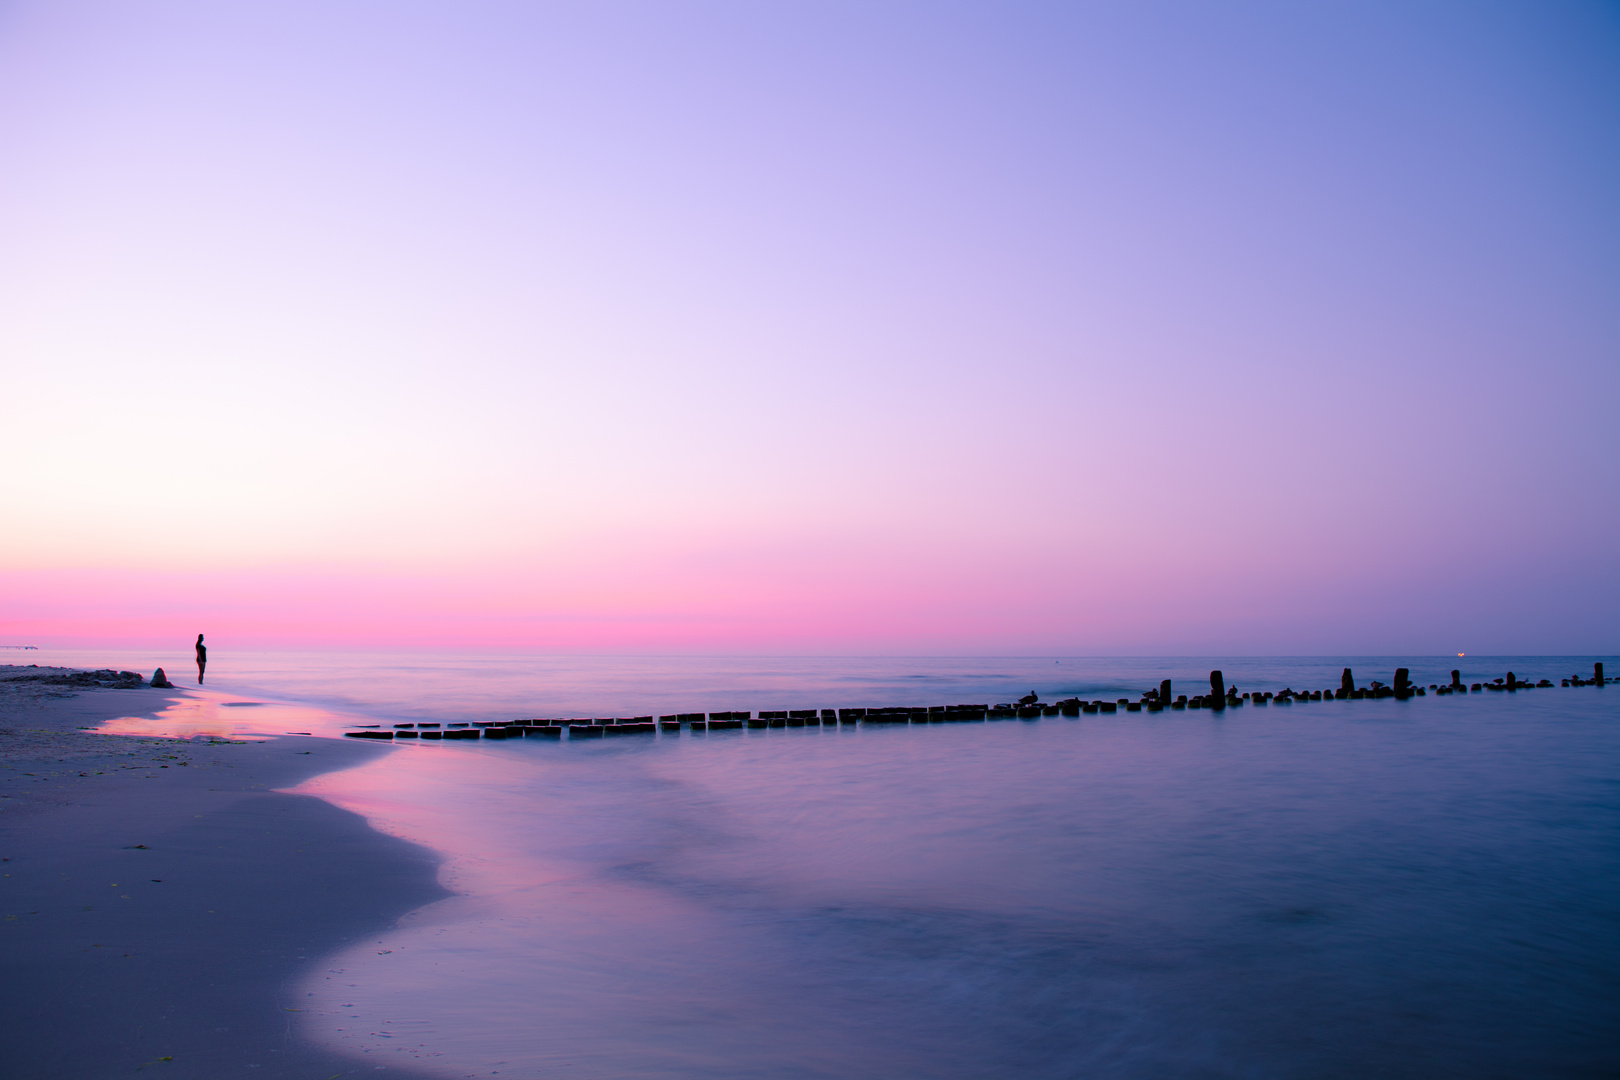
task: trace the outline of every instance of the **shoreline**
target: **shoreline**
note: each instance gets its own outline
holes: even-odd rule
[[[0,683],[0,875],[0,939],[8,961],[0,995],[9,1070],[19,1077],[105,1078],[162,1068],[162,1075],[209,1080],[228,1073],[322,1080],[376,1069],[307,1042],[293,1031],[293,988],[311,965],[367,934],[386,929],[406,913],[452,894],[437,883],[438,854],[372,830],[363,818],[311,796],[278,793],[315,775],[361,765],[388,750],[319,737],[190,740],[96,733],[81,729],[126,715],[149,717],[187,696],[186,690],[78,689]]]

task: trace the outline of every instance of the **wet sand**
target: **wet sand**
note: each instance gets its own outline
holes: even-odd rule
[[[323,1080],[378,1071],[372,1063],[339,1057],[294,1036],[296,977],[323,956],[388,927],[402,914],[448,895],[437,882],[437,855],[370,829],[362,818],[317,799],[274,792],[322,772],[359,765],[389,750],[325,739],[288,737],[263,742],[197,741],[97,735],[82,729],[116,716],[150,716],[185,693],[173,690],[78,690],[0,681],[0,875],[0,1013],[6,1075],[21,1078],[103,1078],[138,1074],[202,1080],[232,1075]],[[0,668],[0,679],[26,669]]]

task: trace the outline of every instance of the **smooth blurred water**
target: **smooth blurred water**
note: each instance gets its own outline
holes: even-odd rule
[[[406,745],[362,768],[318,777],[299,789],[363,813],[378,827],[445,852],[444,880],[460,894],[315,967],[306,980],[302,1033],[374,1065],[409,1065],[439,1076],[926,1078],[1616,1077],[1620,1062],[1620,686],[1181,712],[958,724],[727,731],[561,744],[534,740]],[[1421,683],[1450,680],[1448,659],[525,661],[476,665],[393,657],[387,679],[299,666],[283,697],[312,697],[324,678],[345,706],[401,718],[996,701],[1035,688],[1043,697],[1132,695],[1168,675],[1192,693],[1212,666],[1246,689],[1332,687],[1346,663],[1363,683],[1408,665]],[[330,731],[354,720],[309,706],[230,707],[230,691],[275,690],[279,670],[267,661],[186,707],[274,729],[283,714]],[[1474,660],[1465,678],[1589,674],[1591,657]],[[460,697],[443,686],[470,681],[482,690]]]

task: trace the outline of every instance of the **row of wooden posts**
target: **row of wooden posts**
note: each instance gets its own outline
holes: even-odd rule
[[[1124,697],[1111,701],[1072,698],[1043,704],[1033,692],[1016,703],[915,707],[820,709],[767,711],[732,711],[618,718],[534,719],[507,721],[395,724],[390,731],[374,724],[345,734],[353,738],[441,740],[498,739],[522,737],[586,739],[687,729],[697,731],[753,728],[934,723],[1037,719],[1043,716],[1077,717],[1086,714],[1196,709],[1222,710],[1246,705],[1287,705],[1325,700],[1406,699],[1424,696],[1552,688],[1551,680],[1520,681],[1512,671],[1491,682],[1464,683],[1458,670],[1452,670],[1450,684],[1422,686],[1411,682],[1408,668],[1398,668],[1388,686],[1377,680],[1358,688],[1351,668],[1346,667],[1336,690],[1239,693],[1236,686],[1226,687],[1222,671],[1211,671],[1209,695],[1173,696],[1171,680],[1163,680],[1158,688],[1144,692],[1136,702]],[[1596,663],[1592,679],[1571,676],[1560,681],[1562,686],[1606,686],[1602,663]]]

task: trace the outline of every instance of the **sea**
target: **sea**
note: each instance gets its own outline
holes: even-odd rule
[[[1346,666],[1362,686],[1406,666],[1419,686],[1515,677],[1554,684],[1542,689],[1012,721],[667,733],[582,742],[533,739],[399,744],[367,765],[318,776],[295,789],[364,815],[376,828],[440,851],[450,898],[416,911],[389,930],[312,964],[288,994],[303,998],[299,1034],[368,1064],[437,1077],[738,1078],[875,1080],[1001,1078],[1511,1078],[1620,1076],[1620,687],[1559,687],[1613,657],[835,658],[236,653],[214,650],[204,693],[158,716],[107,727],[186,737],[336,736],[359,725],[791,709],[1005,703],[1021,696],[1133,699],[1168,677],[1176,693],[1206,693],[1212,669],[1241,692],[1335,689]],[[0,660],[166,671],[195,687],[188,647],[176,655],[42,651]]]

